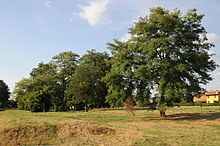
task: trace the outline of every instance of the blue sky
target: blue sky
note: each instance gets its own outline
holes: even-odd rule
[[[106,42],[112,42],[113,38],[124,40],[127,39],[128,28],[132,26],[134,21],[140,16],[145,16],[149,14],[149,9],[158,6],[171,10],[178,8],[184,13],[189,9],[196,8],[200,14],[205,14],[202,24],[207,29],[209,41],[215,43],[215,47],[210,50],[216,54],[213,58],[220,65],[220,28],[220,20],[218,16],[220,13],[220,0],[0,0],[0,65],[1,69],[0,74],[0,79],[4,80],[12,90],[16,82],[29,75],[30,72],[40,61],[47,62],[55,55],[64,51],[72,51],[81,55],[85,53],[87,50],[94,49],[101,52],[106,51]],[[212,74],[214,80],[204,87],[208,90],[220,90],[220,69],[216,69]]]

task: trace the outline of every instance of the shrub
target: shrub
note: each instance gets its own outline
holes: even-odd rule
[[[161,118],[162,117],[166,117],[166,114],[165,113],[167,108],[167,104],[166,103],[162,103],[164,104],[159,105],[158,109],[160,113]]]
[[[135,115],[134,110],[134,104],[135,106],[134,101],[131,97],[128,97],[125,102],[124,105],[124,106],[128,113],[132,114],[134,116]]]

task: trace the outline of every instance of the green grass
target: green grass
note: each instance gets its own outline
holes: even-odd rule
[[[218,145],[220,142],[220,107],[176,107],[174,108],[168,108],[166,118],[160,118],[158,110],[151,110],[143,109],[135,110],[135,116],[129,115],[125,110],[119,109],[97,109],[89,111],[88,113],[80,111],[74,112],[64,112],[32,113],[28,111],[13,110],[1,111],[0,114],[0,130],[21,126],[34,125],[59,125],[72,124],[77,122],[90,123],[106,127],[109,127],[116,130],[116,133],[111,135],[102,135],[102,140],[97,140],[101,136],[94,136],[94,139],[82,137],[78,136],[68,137],[58,144],[59,145],[72,143],[71,142],[73,138],[77,145],[85,145],[83,144],[94,145],[102,144],[109,145],[144,145],[142,146],[151,145]],[[45,142],[40,142],[44,144],[52,143],[53,138],[50,139]],[[57,135],[55,130],[54,135],[55,140]]]

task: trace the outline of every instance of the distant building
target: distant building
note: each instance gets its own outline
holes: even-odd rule
[[[194,97],[193,101],[197,103],[213,103],[220,102],[220,91],[208,91],[210,92],[205,92],[205,94],[202,94],[197,97]]]
[[[206,103],[207,101],[207,96],[203,94],[201,95],[197,96],[199,97],[194,97],[193,101],[196,103]]]
[[[212,103],[219,102],[220,100],[220,91],[212,91],[210,92],[206,92],[205,94],[207,97],[207,103]]]

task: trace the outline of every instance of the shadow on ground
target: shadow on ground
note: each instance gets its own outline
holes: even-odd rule
[[[220,119],[220,112],[211,112],[209,113],[180,113],[169,115],[168,116],[164,118],[160,118],[160,119],[167,120],[213,120]]]

